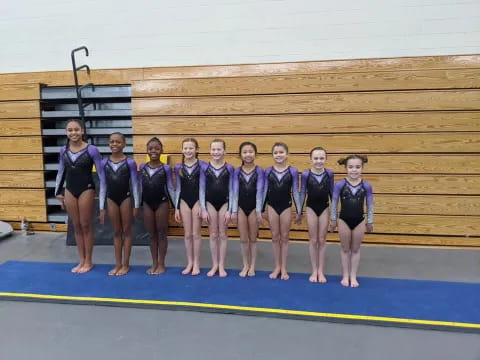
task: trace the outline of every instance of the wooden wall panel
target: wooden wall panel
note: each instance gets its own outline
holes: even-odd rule
[[[250,134],[300,134],[317,133],[321,134],[336,133],[359,133],[371,132],[375,133],[388,132],[424,132],[477,131],[480,123],[480,112],[462,111],[436,111],[434,112],[402,112],[353,113],[307,114],[303,115],[293,114],[278,115],[228,116],[155,116],[133,117],[133,130],[135,134],[156,134],[161,130],[161,135],[193,134],[197,135]],[[211,124],[216,124],[213,130]]]
[[[39,154],[17,155],[15,154],[0,154],[0,170],[43,170],[43,155]]]
[[[41,135],[41,126],[40,119],[36,118],[37,119],[0,119],[0,136],[18,136],[37,135]]]
[[[259,153],[270,153],[272,145],[278,141],[284,141],[289,147],[290,153],[306,153],[316,146],[321,145],[331,153],[452,153],[459,152],[463,153],[476,152],[480,149],[480,132],[466,134],[460,133],[445,133],[440,136],[435,133],[407,134],[370,134],[313,135],[309,134],[301,135],[282,135],[281,137],[274,135],[243,136],[241,135],[220,137],[227,142],[227,151],[237,152],[240,144],[246,140],[254,142],[257,146]],[[178,152],[184,136],[161,136],[165,153],[171,153]],[[134,152],[145,152],[145,145],[152,136],[134,136]],[[196,136],[202,152],[209,152],[210,144],[216,136]]]
[[[40,154],[43,152],[42,145],[42,138],[39,136],[31,136],[27,137],[0,137],[0,153],[5,154],[25,154],[29,153],[36,154]]]
[[[400,111],[451,110],[480,110],[480,90],[426,90],[424,91],[371,92],[360,92],[325,94],[264,95],[252,96],[220,96],[177,98],[137,98],[132,101],[133,112],[135,116],[152,115],[239,115],[302,113],[357,112]]]
[[[0,101],[0,118],[8,119],[9,118],[40,118],[40,107],[38,101]]]
[[[175,79],[138,81],[132,83],[132,96],[136,98],[143,97],[168,96],[186,96],[235,95],[282,94],[359,91],[386,90],[443,89],[479,88],[478,69],[458,69],[454,70],[426,70],[343,73],[330,73],[276,76],[230,77]]]
[[[45,187],[44,180],[44,176],[42,171],[0,171],[0,188],[44,188]],[[0,189],[0,194],[2,190]]]
[[[36,100],[40,99],[40,87],[38,83],[34,84],[10,84],[0,85],[0,101],[23,100]]]
[[[0,189],[0,204],[5,205],[14,205],[37,206],[46,206],[45,193],[45,189]]]
[[[0,219],[8,221],[21,221],[24,217],[30,221],[34,221],[43,222],[47,221],[46,210],[45,206],[27,206],[23,205],[0,205]]]

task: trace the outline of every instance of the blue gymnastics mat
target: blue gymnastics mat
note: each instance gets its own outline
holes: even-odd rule
[[[421,328],[480,333],[480,284],[451,282],[374,278],[359,278],[361,286],[357,289],[341,287],[338,276],[327,276],[329,282],[325,284],[308,283],[308,274],[292,273],[289,281],[268,279],[268,273],[259,271],[255,277],[241,278],[232,270],[227,278],[207,278],[205,269],[200,276],[182,276],[179,268],[168,268],[165,274],[158,276],[145,275],[146,266],[133,266],[127,276],[107,276],[113,265],[96,265],[91,272],[84,274],[73,274],[69,271],[75,264],[38,262],[10,261],[0,265],[0,299],[13,300],[81,304],[189,310],[249,315],[256,315],[349,323],[360,323],[387,326]]]

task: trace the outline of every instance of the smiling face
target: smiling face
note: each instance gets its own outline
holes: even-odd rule
[[[251,145],[244,145],[241,150],[240,154],[243,164],[251,164],[254,162],[256,153],[254,147]]]
[[[162,145],[157,141],[152,141],[147,144],[147,152],[149,156],[151,161],[158,161],[160,158],[161,153],[162,155]]]
[[[347,174],[350,179],[355,180],[359,179],[362,173],[363,167],[363,163],[361,159],[355,158],[353,158],[348,160],[346,166]]]
[[[213,160],[220,161],[223,159],[225,153],[225,149],[223,143],[221,142],[213,142],[211,145],[211,147],[210,154]]]
[[[184,156],[184,160],[192,160],[196,158],[196,153],[197,155],[198,150],[195,143],[191,141],[187,141],[182,144],[182,152]]]
[[[318,171],[322,171],[324,168],[325,163],[327,158],[326,152],[323,150],[314,150],[311,155],[311,160],[313,168]]]
[[[286,162],[288,155],[288,153],[285,147],[281,146],[275,146],[272,152],[273,158],[276,164],[282,164]]]
[[[126,145],[124,137],[119,134],[111,134],[109,140],[109,146],[111,150],[112,154],[117,154],[122,152]]]
[[[70,121],[67,125],[66,129],[66,133],[69,140],[73,142],[77,142],[82,141],[82,138],[84,134],[84,131],[81,125],[76,121]]]

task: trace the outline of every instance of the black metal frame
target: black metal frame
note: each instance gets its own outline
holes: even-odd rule
[[[95,85],[92,83],[88,83],[79,87],[77,71],[85,68],[89,76],[90,74],[90,67],[85,64],[78,67],[76,65],[75,57],[75,53],[79,51],[84,50],[86,56],[89,56],[89,52],[87,46],[81,46],[71,51],[71,58],[74,77],[76,94],[77,96],[77,100],[79,112],[79,115],[81,119],[83,124],[85,124],[85,118],[84,107],[90,105],[83,103],[82,95],[82,91],[86,88],[91,87],[93,92],[95,89]]]

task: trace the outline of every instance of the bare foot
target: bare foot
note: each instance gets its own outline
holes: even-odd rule
[[[156,266],[155,264],[151,266],[146,272],[147,274],[151,275],[155,275],[155,269],[157,268],[157,264]]]
[[[240,277],[246,277],[248,272],[248,266],[244,266],[240,273],[239,274]]]
[[[351,278],[351,286],[352,288],[356,288],[360,286],[360,285],[357,280],[356,278]]]
[[[323,273],[318,273],[318,282],[321,283],[326,283],[327,281],[327,280]]]
[[[130,269],[129,265],[122,265],[122,266],[118,272],[115,274],[118,276],[126,275],[129,271]]]
[[[289,275],[286,271],[282,271],[281,274],[281,280],[289,280]]]
[[[312,272],[311,276],[309,277],[309,281],[313,283],[319,282],[318,281],[318,273],[316,272]]]
[[[255,276],[255,269],[252,265],[248,271],[248,276],[251,277]]]
[[[342,286],[347,287],[349,286],[349,281],[348,277],[343,277],[340,283],[341,283]]]
[[[158,275],[162,274],[166,272],[166,267],[163,265],[159,264],[156,268],[153,273],[156,275]]]
[[[210,271],[207,274],[208,277],[213,277],[216,273],[218,270],[218,266],[213,266],[215,267],[212,267]]]
[[[79,264],[72,268],[71,271],[73,273],[78,273],[80,268],[84,265],[80,263]]]
[[[78,271],[79,275],[80,274],[86,273],[92,270],[94,266],[92,263],[85,263]]]
[[[192,264],[189,264],[183,269],[182,274],[185,275],[190,274],[192,270],[192,266],[193,268]]]
[[[192,276],[196,276],[200,274],[200,270],[199,266],[195,265],[194,264],[191,274]]]
[[[117,274],[119,270],[120,270],[122,266],[121,265],[117,265],[116,267],[115,265],[115,268],[109,271],[108,274],[110,276],[118,275]]]
[[[228,274],[227,273],[223,267],[220,267],[219,270],[219,276],[222,278],[227,277]]]
[[[270,273],[269,278],[272,279],[277,279],[280,273],[280,268],[276,268]]]

